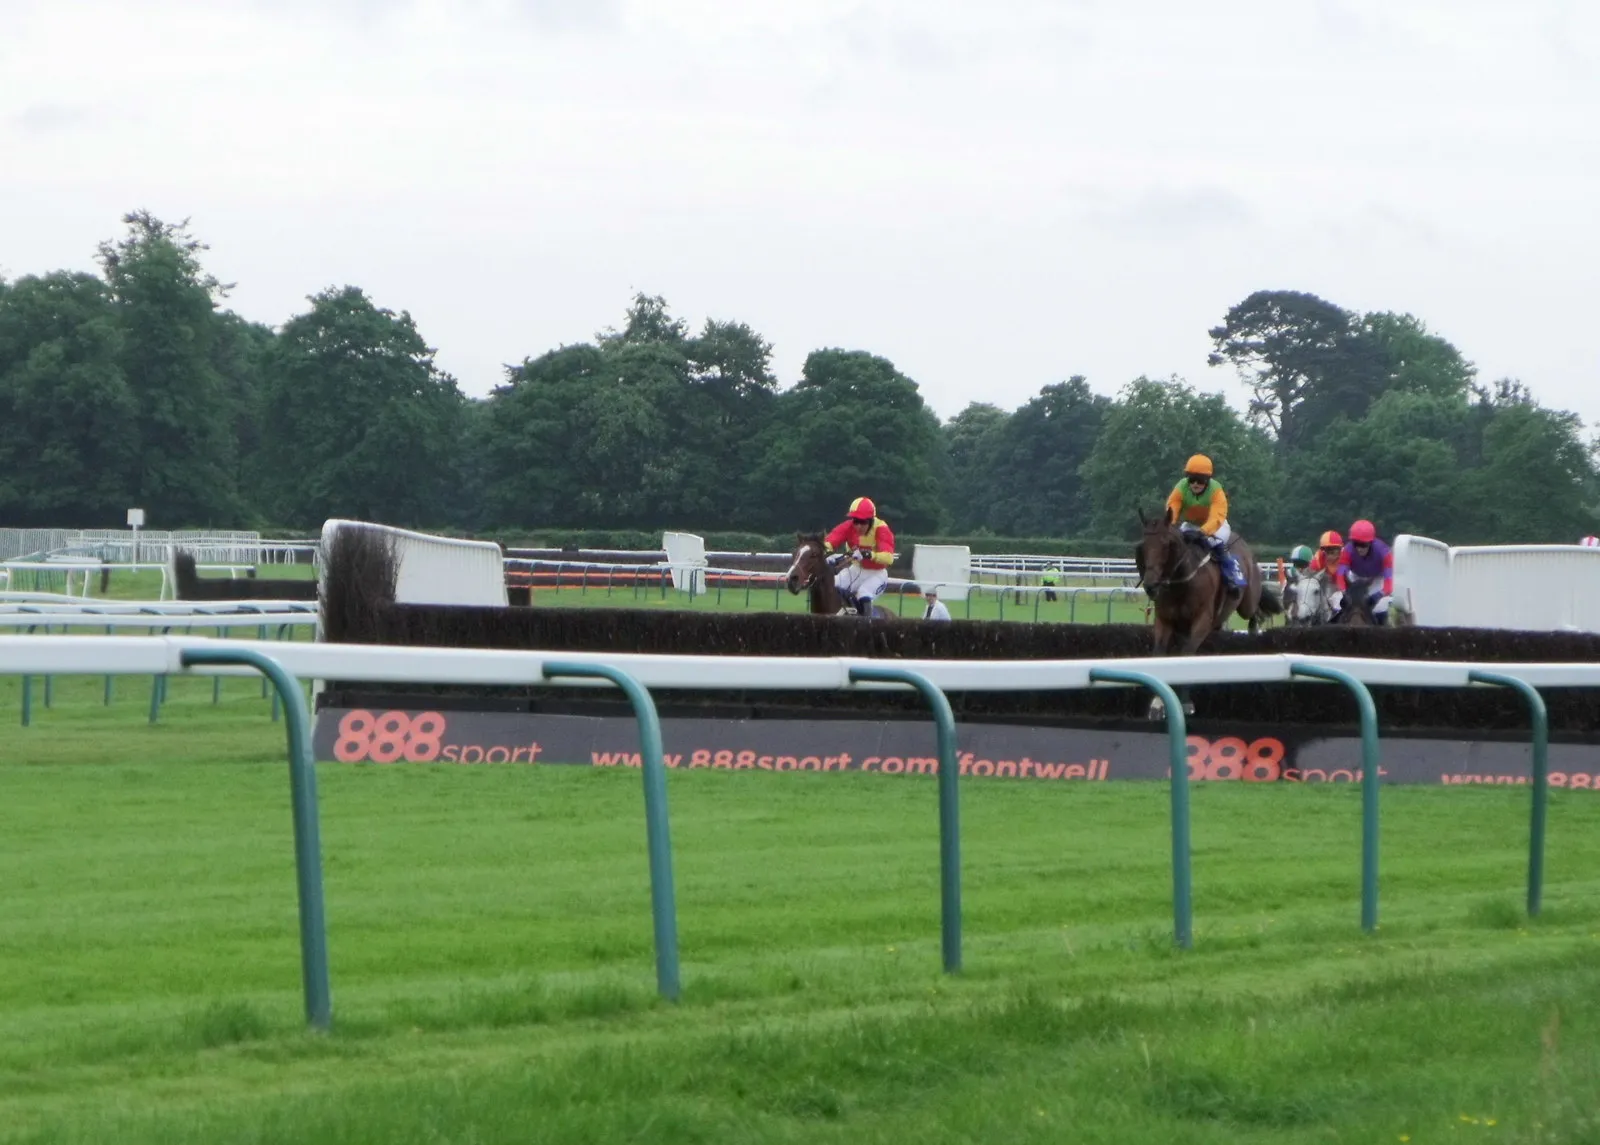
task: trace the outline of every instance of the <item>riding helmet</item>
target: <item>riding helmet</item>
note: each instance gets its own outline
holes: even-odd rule
[[[876,508],[874,502],[869,497],[859,497],[853,501],[848,514],[850,518],[860,521],[870,521],[876,518]]]
[[[1197,454],[1190,457],[1185,466],[1185,475],[1190,476],[1201,476],[1209,478],[1214,475],[1213,463],[1207,455]]]
[[[1319,540],[1318,547],[1323,548],[1342,547],[1344,543],[1343,539],[1337,531],[1330,530],[1323,533]]]
[[[1353,543],[1371,543],[1376,540],[1377,535],[1375,527],[1372,522],[1362,519],[1353,523],[1350,529],[1350,538]]]
[[[1312,558],[1312,551],[1308,546],[1300,545],[1294,548],[1290,554],[1290,562],[1296,566],[1309,564]]]

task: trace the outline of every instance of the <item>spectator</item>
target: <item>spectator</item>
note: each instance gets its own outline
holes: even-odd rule
[[[937,589],[930,587],[925,592],[925,605],[924,620],[951,621],[951,616],[947,607],[938,597]]]
[[[1059,585],[1062,574],[1059,567],[1051,567],[1042,574],[1040,580],[1044,590],[1043,596],[1045,601],[1052,602],[1057,599],[1056,589]]]

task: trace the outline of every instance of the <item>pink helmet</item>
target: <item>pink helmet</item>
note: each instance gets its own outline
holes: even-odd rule
[[[1352,543],[1371,543],[1376,540],[1377,534],[1375,527],[1372,522],[1362,519],[1353,523],[1349,531],[1349,537]]]
[[[1600,537],[1590,535],[1582,538],[1579,543],[1582,547],[1600,547]]]

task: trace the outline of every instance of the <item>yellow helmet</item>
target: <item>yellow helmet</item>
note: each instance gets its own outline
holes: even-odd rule
[[[1207,456],[1202,454],[1196,454],[1189,458],[1185,466],[1185,475],[1212,477],[1214,472],[1212,460]]]

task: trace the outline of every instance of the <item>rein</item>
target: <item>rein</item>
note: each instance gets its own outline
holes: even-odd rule
[[[1211,563],[1214,553],[1209,550],[1186,575],[1179,577],[1166,576],[1150,586],[1153,590],[1190,583],[1207,564]],[[1188,542],[1180,538],[1178,543],[1182,546],[1178,566],[1181,570],[1191,553]]]

